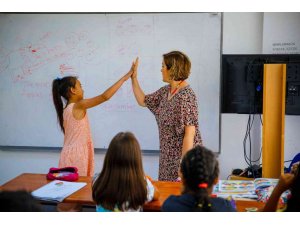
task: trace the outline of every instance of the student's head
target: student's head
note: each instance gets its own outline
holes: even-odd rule
[[[294,179],[290,189],[291,191],[291,196],[289,200],[287,202],[287,206],[286,211],[293,212],[300,212],[300,203],[299,205],[300,199],[300,166],[298,165],[294,172]]]
[[[59,123],[62,130],[64,133],[63,120],[63,102],[61,97],[63,97],[68,103],[70,99],[79,100],[83,99],[83,92],[80,81],[74,76],[66,76],[66,77],[54,79],[52,83],[52,91],[53,99],[56,110]]]
[[[166,81],[170,80],[179,81],[187,79],[189,76],[191,68],[191,63],[187,55],[179,51],[173,51],[163,55],[162,69],[161,71],[163,75],[163,80]]]
[[[0,192],[0,211],[3,212],[38,212],[42,211],[41,205],[31,196],[31,194],[25,191],[4,191]]]
[[[127,201],[128,203],[127,208],[137,209],[142,205],[143,205],[147,198],[147,193],[146,182],[144,176],[140,146],[137,140],[133,134],[129,132],[119,132],[112,140],[109,145],[104,161],[102,170],[99,176],[93,185],[93,198],[96,203],[107,209],[112,210],[117,206],[121,211],[125,204]]]
[[[218,162],[213,152],[202,146],[198,145],[192,149],[185,154],[182,160],[180,167],[181,176],[184,186],[184,193],[190,193],[195,195],[197,199],[197,202],[195,206],[195,211],[210,211],[211,206],[210,202],[209,197],[213,185],[217,183],[219,173],[219,169]]]

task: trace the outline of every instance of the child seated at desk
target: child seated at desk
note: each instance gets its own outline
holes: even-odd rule
[[[289,189],[291,190],[291,195],[289,199],[288,198],[287,203],[285,207],[282,211],[289,212],[299,212],[300,210],[300,168],[299,163],[295,163],[292,168],[291,173],[287,173],[282,175],[281,176],[278,183],[274,189],[270,197],[263,210],[265,212],[272,212],[276,211],[281,194],[285,191]]]
[[[219,173],[219,169],[218,162],[213,152],[202,146],[198,145],[192,149],[185,154],[181,162],[179,174],[182,181],[183,185],[182,195],[178,196],[171,195],[169,198],[167,198],[162,207],[162,211],[171,212],[187,212],[192,211],[207,212],[211,211],[218,212],[232,212],[236,211],[233,207],[229,201],[222,198],[214,197],[210,197],[213,189],[213,185],[217,184],[218,180]]]
[[[109,145],[104,161],[102,170],[99,176],[95,181],[92,188],[93,199],[96,203],[96,211],[100,212],[123,211],[142,211],[143,204],[149,201],[158,199],[159,195],[155,187],[151,182],[148,177],[145,176],[143,169],[140,146],[137,140],[133,134],[129,132],[120,132],[114,137]]]

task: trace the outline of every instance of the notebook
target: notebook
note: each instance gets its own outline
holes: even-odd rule
[[[82,182],[72,182],[57,180],[55,180],[51,182],[32,192],[32,196],[40,200],[57,202],[61,202],[67,197],[74,193],[85,186],[88,183]]]

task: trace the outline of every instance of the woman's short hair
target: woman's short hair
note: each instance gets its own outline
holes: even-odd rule
[[[184,80],[188,78],[190,74],[191,67],[191,63],[187,55],[179,51],[173,51],[162,55],[164,56],[163,57],[163,59],[166,66],[169,71],[171,79],[177,81]]]

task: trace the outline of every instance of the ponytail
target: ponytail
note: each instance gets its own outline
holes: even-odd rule
[[[187,152],[182,161],[181,166],[181,172],[182,172],[185,184],[185,188],[184,192],[190,192],[194,193],[196,200],[194,211],[207,212],[211,211],[211,204],[210,197],[208,192],[208,188],[212,187],[215,179],[219,176],[219,170],[218,163],[213,153],[209,150],[202,146],[199,145]]]
[[[69,100],[70,95],[69,94],[69,90],[71,87],[75,87],[76,82],[77,78],[72,76],[68,76],[61,79],[59,78],[53,80],[52,85],[52,92],[54,105],[57,113],[57,118],[61,128],[62,132],[65,133],[64,127],[63,124],[63,108],[64,110],[63,102],[61,97],[64,97],[68,102]]]

